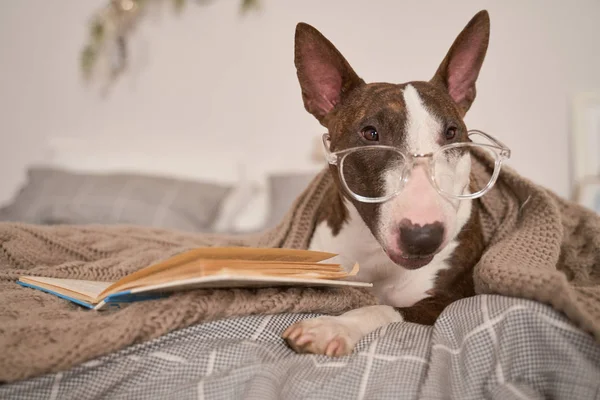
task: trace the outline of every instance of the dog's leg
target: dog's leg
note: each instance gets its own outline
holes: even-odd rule
[[[338,316],[326,316],[300,321],[287,328],[282,335],[289,345],[298,353],[324,354],[330,356],[342,356],[351,353],[359,340],[371,332],[390,323],[403,321],[402,317],[393,307],[382,305],[364,307],[350,311]]]

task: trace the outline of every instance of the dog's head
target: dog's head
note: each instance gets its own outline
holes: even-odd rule
[[[488,12],[482,11],[473,17],[456,39],[431,80],[400,84],[380,83],[365,83],[355,72],[333,44],[311,26],[303,23],[297,24],[295,41],[295,63],[306,110],[328,129],[331,138],[330,149],[336,151],[362,146],[381,145],[392,146],[410,154],[430,154],[445,144],[469,141],[463,118],[475,99],[477,78],[487,50],[490,26]],[[362,218],[388,255],[394,262],[407,268],[418,268],[425,265],[455,237],[467,220],[471,210],[469,201],[452,200],[440,195],[431,184],[425,164],[415,163],[400,193],[387,201],[379,203],[365,203],[345,195],[356,207]],[[391,161],[383,157],[349,160],[347,168],[365,192],[375,192],[388,185],[397,185],[386,176],[375,176]],[[470,160],[453,172],[453,183],[465,189],[469,186]],[[343,193],[336,166],[332,166],[336,183]]]

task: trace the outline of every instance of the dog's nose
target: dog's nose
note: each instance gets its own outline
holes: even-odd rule
[[[399,246],[406,255],[417,256],[429,256],[436,252],[443,242],[444,234],[444,227],[441,221],[423,225],[413,224],[409,219],[403,219],[400,224]]]

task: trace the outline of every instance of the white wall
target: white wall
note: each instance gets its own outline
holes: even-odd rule
[[[163,151],[194,158],[198,170],[223,175],[230,159],[256,159],[255,170],[276,170],[310,168],[309,152],[323,130],[303,109],[293,63],[293,33],[297,21],[310,22],[331,39],[365,80],[400,82],[431,77],[458,32],[478,9],[487,8],[491,13],[492,33],[490,48],[479,83],[478,98],[466,121],[470,127],[483,129],[503,139],[514,150],[511,164],[525,175],[565,196],[569,194],[568,145],[568,96],[575,91],[600,89],[600,54],[598,50],[600,2],[592,0],[429,1],[262,0],[262,12],[240,19],[237,0],[216,0],[202,7],[189,0],[188,10],[178,19],[166,11],[161,17],[145,21],[132,45],[136,73],[127,75],[106,99],[83,85],[79,78],[78,59],[91,13],[107,1],[77,0],[44,1],[20,0],[0,3],[0,202],[8,199],[22,181],[27,164],[48,159],[48,139],[68,137],[99,140],[105,143],[122,142],[126,151],[141,142],[145,154],[155,154],[157,165],[170,163]]]

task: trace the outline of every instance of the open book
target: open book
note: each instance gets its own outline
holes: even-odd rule
[[[357,274],[359,267],[356,263],[351,271],[347,271],[338,263],[329,262],[336,254],[304,250],[228,247],[210,247],[196,249],[181,253],[163,261],[134,272],[115,282],[108,282],[51,278],[31,276],[21,276],[17,283],[53,294],[86,307],[100,310],[112,305],[161,297],[169,293],[186,290],[202,288],[265,287],[288,286],[339,286],[372,287],[370,283],[344,280]]]

